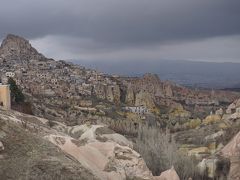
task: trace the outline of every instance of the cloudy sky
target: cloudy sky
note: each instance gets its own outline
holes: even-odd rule
[[[103,60],[116,61],[141,60],[162,60],[160,59],[179,60],[208,61],[221,62],[225,61],[232,62],[240,62],[240,0],[40,0],[0,0],[0,39],[3,39],[6,34],[11,33],[19,35],[29,39],[33,45],[35,47],[46,56],[61,59],[79,59],[89,61],[99,61]]]

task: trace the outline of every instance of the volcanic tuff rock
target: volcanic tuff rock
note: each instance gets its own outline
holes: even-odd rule
[[[61,180],[66,179],[72,179],[95,180],[99,179],[92,174],[89,170],[83,167],[80,163],[76,162],[73,158],[62,152],[54,145],[42,137],[46,134],[55,132],[49,128],[47,124],[48,120],[26,115],[16,112],[8,112],[0,110],[0,139],[4,146],[4,151],[0,151],[0,179],[14,180],[21,179],[46,179],[53,180],[57,179]]]
[[[172,168],[168,170],[161,173],[159,180],[180,180],[180,179],[173,166]]]
[[[1,157],[0,170],[0,179],[33,179],[37,178],[42,179],[101,179],[117,179],[121,180],[128,179],[157,179],[160,177],[153,177],[146,165],[144,161],[138,153],[132,149],[132,143],[123,136],[109,129],[104,125],[84,125],[71,127],[58,122],[52,122],[53,126],[50,129],[48,120],[28,115],[13,111],[2,111],[0,108],[0,133],[5,135],[0,138],[5,145],[4,153]]]
[[[239,172],[240,166],[240,131],[221,151],[225,157],[230,158],[231,162],[231,166],[229,175],[229,179],[232,180],[240,179],[240,170]]]
[[[154,98],[150,93],[146,92],[143,90],[142,90],[136,94],[135,106],[142,106],[150,108],[148,109],[153,109],[155,107]]]
[[[131,106],[133,106],[135,103],[135,98],[133,89],[131,84],[128,84],[127,89],[125,102],[127,102],[125,103]]]
[[[28,60],[32,59],[37,60],[42,60],[46,58],[42,55],[43,54],[38,53],[36,49],[32,47],[30,43],[25,39],[21,37],[15,35],[9,34],[3,41],[0,48],[0,57],[7,60]]]

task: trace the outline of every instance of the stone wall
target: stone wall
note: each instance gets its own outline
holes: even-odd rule
[[[10,91],[10,87],[7,85],[0,85],[0,106],[4,106],[2,107],[7,110],[11,109],[11,104]]]

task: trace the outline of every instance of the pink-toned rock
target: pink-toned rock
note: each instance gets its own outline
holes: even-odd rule
[[[240,154],[240,132],[222,149],[222,154],[223,152],[224,156],[230,157],[235,156],[239,156]]]
[[[70,130],[73,132],[81,131],[83,134],[78,139],[62,134],[51,134],[44,137],[57,146],[66,153],[70,155],[80,162],[84,167],[88,169],[97,177],[104,180],[121,180],[130,178],[131,179],[141,179],[150,180],[154,179],[154,178],[151,172],[147,167],[144,161],[138,153],[132,149],[132,144],[126,139],[122,136],[115,133],[113,134],[103,134],[101,135],[97,133],[98,129],[104,127],[101,125],[95,125],[89,126],[84,125],[80,126],[77,126]]]
[[[221,151],[225,157],[230,158],[231,164],[229,175],[229,180],[231,180],[240,179],[240,157],[240,131]]]
[[[180,179],[173,166],[172,168],[163,172],[162,172],[160,176],[155,178],[157,180],[180,180]]]

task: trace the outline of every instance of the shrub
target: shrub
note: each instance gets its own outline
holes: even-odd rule
[[[12,101],[15,101],[16,103],[20,103],[24,102],[25,97],[24,96],[22,92],[16,84],[15,80],[13,78],[9,78],[8,81],[9,86],[10,84],[11,95]]]
[[[147,165],[154,175],[160,175],[160,173],[166,170],[171,168],[173,165],[179,176],[181,180],[187,179],[190,177],[197,180],[197,164],[196,160],[191,157],[186,156],[178,152],[178,146],[174,139],[168,130],[163,131],[155,127],[139,126],[138,137],[136,143],[136,150],[141,154]]]

